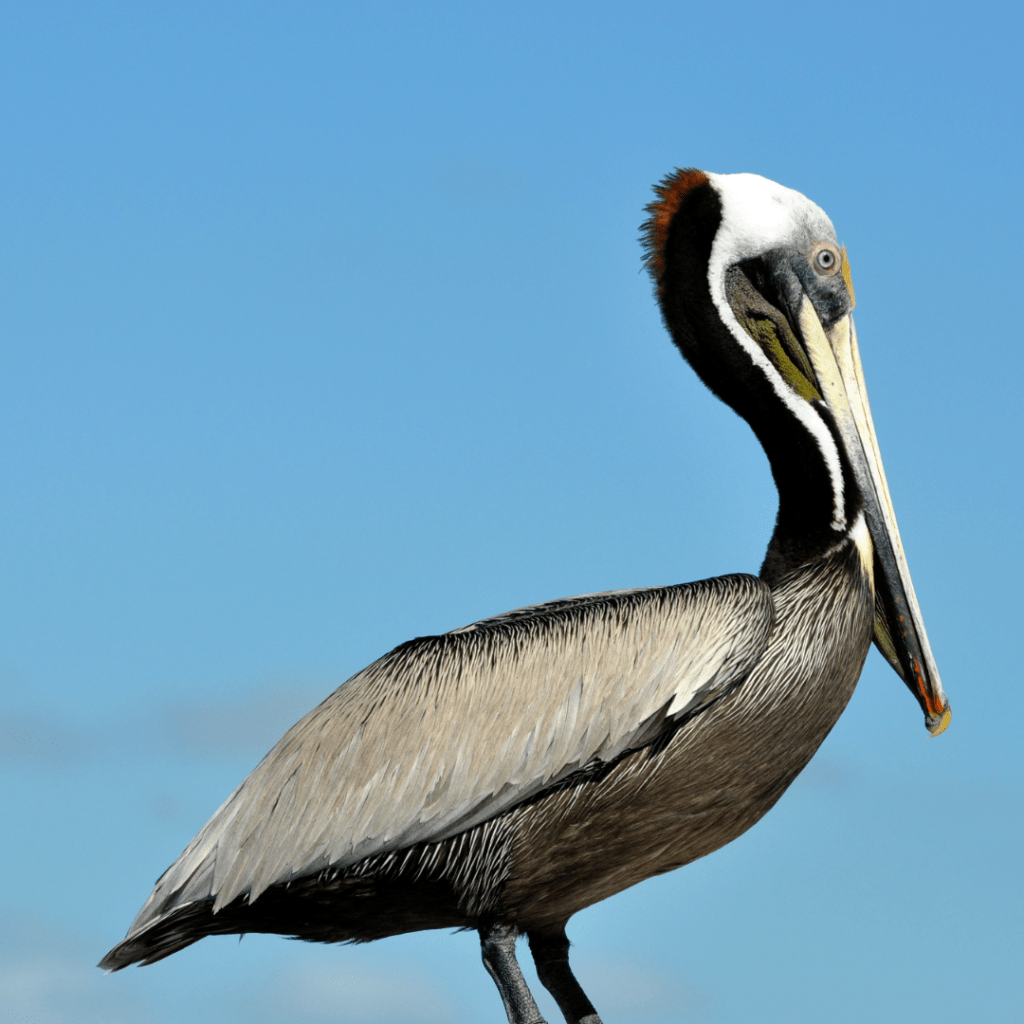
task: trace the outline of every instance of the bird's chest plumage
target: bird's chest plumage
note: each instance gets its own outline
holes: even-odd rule
[[[838,719],[852,695],[870,644],[873,615],[873,590],[852,544],[821,561],[797,571],[772,590],[776,615],[769,646],[747,679],[723,700],[683,725],[669,739],[623,758],[598,785],[578,787],[552,796],[524,812],[503,899],[524,923],[547,924],[642,880],[702,857],[732,840],[764,816],[803,768]]]

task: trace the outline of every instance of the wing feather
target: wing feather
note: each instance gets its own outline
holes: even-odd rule
[[[217,910],[245,892],[251,902],[272,884],[426,841],[440,841],[501,813],[591,762],[610,760],[636,744],[649,742],[681,715],[692,713],[742,681],[764,651],[773,622],[769,588],[755,577],[735,575],[680,586],[589,595],[521,609],[439,636],[420,638],[400,646],[351,678],[289,731],[221,807],[161,879],[128,933],[133,935],[175,906],[213,896]]]

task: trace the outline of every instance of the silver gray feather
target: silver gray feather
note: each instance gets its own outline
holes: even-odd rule
[[[774,622],[770,588],[754,576],[736,575],[679,586],[590,595],[524,608],[441,635],[405,643],[358,673],[288,731],[160,879],[129,931],[129,939],[175,909],[213,896],[215,912],[245,893],[250,903],[270,886],[330,868],[339,869],[427,841],[439,843],[497,815],[594,762],[607,762],[726,694],[743,680],[764,652]]]

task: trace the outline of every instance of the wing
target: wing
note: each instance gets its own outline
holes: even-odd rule
[[[769,589],[753,576],[735,575],[679,586],[591,595],[522,609],[439,636],[424,637],[402,645],[355,675],[287,732],[160,879],[129,933],[129,937],[174,907],[214,896],[215,911],[246,891],[251,903],[270,885],[425,841],[439,841],[491,818],[595,760],[608,761],[629,748],[648,743],[682,716],[692,713],[742,682],[767,646],[773,613]]]

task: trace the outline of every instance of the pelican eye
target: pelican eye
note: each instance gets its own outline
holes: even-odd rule
[[[841,264],[841,257],[839,253],[834,247],[827,245],[821,245],[812,254],[812,263],[816,272],[820,275],[829,277],[833,276],[839,271]]]

